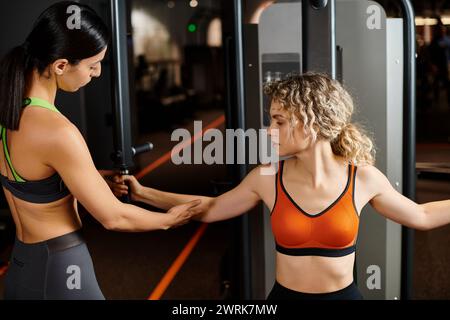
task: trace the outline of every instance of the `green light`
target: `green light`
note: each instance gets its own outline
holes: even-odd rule
[[[196,32],[197,30],[197,25],[193,23],[190,23],[188,26],[188,31],[192,33]]]

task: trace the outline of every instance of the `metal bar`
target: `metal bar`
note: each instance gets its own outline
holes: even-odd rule
[[[333,79],[337,79],[336,65],[337,59],[336,33],[336,8],[335,1],[337,0],[330,0],[330,28],[330,47],[331,63],[331,67],[330,65],[331,70],[330,74],[332,78]]]
[[[132,153],[130,113],[130,102],[129,81],[128,58],[127,25],[127,14],[126,1],[120,0],[111,0],[112,39],[113,63],[112,72],[113,70],[113,96],[115,124],[114,131],[115,138],[114,140],[116,155],[115,167],[125,173],[134,165]]]
[[[323,1],[302,0],[302,23],[303,57],[303,72],[309,72],[307,71],[328,73],[334,79],[336,79],[336,11],[335,0]],[[321,2],[321,6],[317,5]]]
[[[399,0],[403,13],[404,55],[404,79],[403,83],[404,87],[404,103],[403,126],[404,130],[403,141],[403,194],[411,200],[415,200],[416,176],[416,159],[415,155],[416,131],[416,60],[415,29],[414,10],[410,0]],[[402,251],[401,284],[401,298],[409,300],[412,299],[413,293],[413,268],[414,246],[414,230],[403,226],[402,229]]]
[[[416,174],[416,161],[415,154],[416,132],[416,71],[415,24],[413,7],[410,0],[400,0],[404,16],[404,40],[405,44],[404,69],[404,136],[403,159],[404,166],[403,185],[404,195],[412,200],[415,200]],[[414,230],[403,226],[402,231],[402,268],[401,291],[401,298],[411,300],[413,295],[413,268],[414,246]]]
[[[238,109],[237,116],[237,126],[245,131],[245,101],[244,78],[243,32],[242,25],[243,25],[242,14],[242,0],[234,0],[235,14],[235,47],[237,78],[237,105]],[[251,243],[249,217],[245,215],[241,217],[242,221],[242,239],[243,279],[244,299],[252,299],[251,263],[251,251],[250,253]],[[246,178],[247,170],[247,165],[239,165],[239,170],[238,174],[240,179]],[[245,138],[243,138],[243,143],[239,143],[241,150],[237,149],[237,153],[246,154]]]

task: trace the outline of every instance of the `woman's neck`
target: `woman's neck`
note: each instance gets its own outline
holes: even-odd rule
[[[294,155],[293,167],[296,172],[300,173],[300,176],[314,187],[318,187],[326,181],[329,181],[328,177],[337,176],[343,167],[347,168],[348,164],[343,159],[335,155],[332,150],[331,145],[328,141],[321,141],[316,142],[314,145],[298,154]]]
[[[33,97],[42,99],[47,101],[54,105],[55,102],[57,89],[56,80],[52,77],[49,78],[44,75],[41,75],[34,69],[30,78],[30,85],[26,92],[25,97]]]

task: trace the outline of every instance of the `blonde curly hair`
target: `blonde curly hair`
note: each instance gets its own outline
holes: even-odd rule
[[[264,91],[271,101],[277,101],[290,115],[290,126],[291,130],[300,119],[306,134],[310,133],[313,140],[323,139],[330,142],[334,154],[342,157],[347,161],[356,165],[363,164],[373,165],[375,161],[375,149],[371,138],[367,135],[362,127],[351,122],[354,106],[352,97],[339,82],[324,74],[314,73],[306,73],[301,75],[290,75],[285,79],[268,83],[264,86]]]

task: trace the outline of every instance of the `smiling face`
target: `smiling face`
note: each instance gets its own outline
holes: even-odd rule
[[[51,71],[56,77],[58,88],[67,92],[75,92],[89,83],[92,79],[101,76],[101,63],[105,57],[107,49],[106,47],[98,54],[89,58],[81,60],[77,65],[70,65],[67,59],[60,59],[54,62],[51,67]]]
[[[292,117],[281,105],[277,100],[272,101],[270,110],[271,122],[268,133],[271,137],[272,143],[279,156],[281,157],[293,155],[305,150],[311,147],[312,140],[311,135],[307,134],[304,129],[300,120]]]

